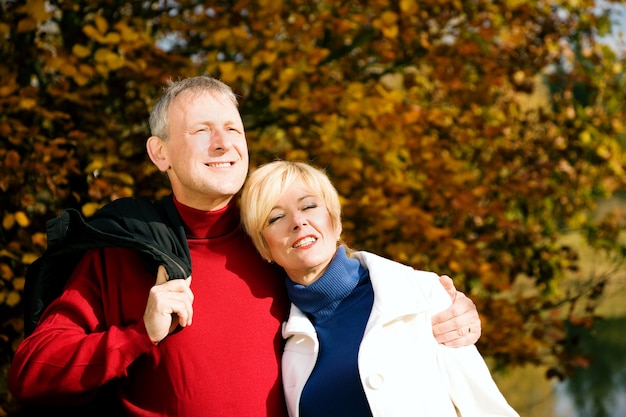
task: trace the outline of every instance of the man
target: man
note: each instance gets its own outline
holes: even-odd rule
[[[289,304],[275,265],[264,262],[239,226],[239,212],[235,198],[246,178],[249,163],[246,137],[236,98],[229,86],[209,77],[194,77],[170,84],[150,115],[151,136],[147,141],[148,155],[157,168],[168,175],[172,188],[171,200],[182,220],[193,267],[193,278],[168,280],[166,270],[160,266],[156,278],[137,251],[116,247],[89,250],[76,267],[61,296],[46,309],[34,331],[18,348],[9,375],[10,390],[20,402],[39,404],[80,404],[106,397],[105,409],[112,405],[107,394],[113,392],[122,413],[131,416],[197,416],[278,417],[287,416],[279,376],[279,357],[283,347],[279,332]],[[464,345],[474,343],[480,335],[480,322],[472,302],[459,292],[452,309],[444,312],[437,331],[440,344]]]

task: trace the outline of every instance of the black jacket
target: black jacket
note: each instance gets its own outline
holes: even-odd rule
[[[76,209],[68,209],[46,223],[48,246],[46,250],[27,270],[24,292],[24,329],[26,337],[32,333],[44,309],[56,298],[60,295],[66,282],[77,264],[87,250],[95,248],[112,247],[123,247],[139,251],[156,274],[157,266],[163,264],[170,279],[185,279],[191,274],[191,260],[183,224],[171,195],[153,203],[148,198],[122,198],[105,205],[86,221]]]

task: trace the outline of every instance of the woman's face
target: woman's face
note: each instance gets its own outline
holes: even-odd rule
[[[322,199],[309,190],[302,182],[295,182],[285,192],[270,212],[268,224],[262,232],[274,261],[285,269],[292,281],[305,285],[311,284],[322,274],[332,260],[337,248],[337,242],[341,232],[340,226],[333,227],[331,217]]]

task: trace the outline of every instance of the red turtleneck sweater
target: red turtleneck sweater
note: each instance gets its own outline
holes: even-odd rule
[[[224,209],[211,212],[198,211],[175,202],[187,229],[193,271],[194,315],[192,325],[169,336],[156,347],[147,336],[142,319],[149,290],[154,283],[155,276],[146,271],[136,253],[130,250],[113,248],[89,251],[77,267],[62,296],[49,306],[35,332],[19,346],[10,370],[9,381],[11,390],[18,400],[69,404],[83,401],[104,384],[110,382],[121,398],[126,414],[131,416],[230,417],[282,417],[286,415],[279,375],[279,359],[282,348],[279,327],[287,312],[288,304],[283,283],[277,270],[262,260],[239,225],[239,211],[234,201]]]

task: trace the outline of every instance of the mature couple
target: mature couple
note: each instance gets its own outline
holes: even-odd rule
[[[235,199],[246,179],[249,162],[245,132],[232,89],[218,80],[203,76],[170,83],[151,113],[147,151],[153,163],[169,177],[173,192],[166,202],[181,219],[193,269],[190,278],[169,280],[165,267],[150,268],[136,250],[114,246],[88,250],[77,265],[61,296],[46,309],[35,329],[18,348],[8,377],[11,391],[24,405],[74,404],[102,402],[101,415],[158,416],[367,416],[456,415],[455,408],[463,415],[517,416],[494,385],[488,370],[473,344],[480,335],[480,322],[473,302],[452,287],[446,292],[435,274],[417,271],[368,253],[353,251],[341,244],[340,209],[336,191],[324,173],[305,164],[278,161],[254,171],[243,192],[241,206],[245,229],[240,226],[240,210]]]

